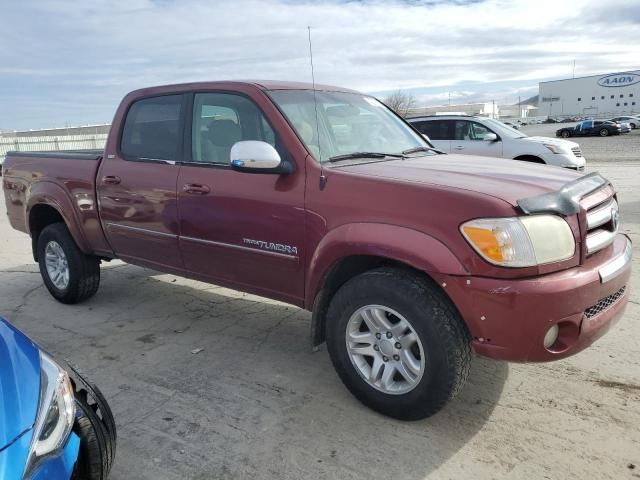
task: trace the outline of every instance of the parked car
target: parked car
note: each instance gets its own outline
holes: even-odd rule
[[[623,122],[610,122],[620,126],[620,133],[624,134],[625,133],[630,133],[632,129],[631,125],[629,123]]]
[[[640,128],[640,116],[621,116],[610,119],[610,121],[620,123],[628,123],[632,129]]]
[[[502,122],[487,117],[451,115],[449,116],[431,116],[412,118],[408,120],[417,130],[428,136],[435,147],[447,153],[452,152],[470,155],[479,155],[512,159],[564,167],[580,171],[584,170],[586,162],[579,145],[573,142],[544,137],[529,137],[523,133],[505,126]]]
[[[618,135],[621,133],[621,129],[620,125],[612,122],[603,121],[585,120],[572,127],[564,127],[556,131],[556,136],[566,138],[574,136],[598,136],[605,137],[611,135]]]
[[[115,259],[244,291],[293,304],[312,311],[312,345],[325,343],[341,380],[356,397],[371,408],[399,419],[419,419],[436,413],[462,388],[470,368],[472,349],[480,355],[517,362],[550,361],[566,357],[587,348],[620,318],[628,301],[631,263],[631,241],[618,231],[617,196],[612,184],[596,173],[585,176],[570,170],[495,158],[443,154],[376,98],[337,87],[270,81],[261,82],[213,82],[148,88],[127,94],[117,111],[103,153],[9,153],[4,166],[4,190],[10,225],[31,235],[30,244],[47,289],[58,301],[75,304],[96,294],[100,280],[100,262]],[[566,143],[533,140],[530,144],[548,151]]]
[[[0,477],[4,480],[101,480],[107,477],[114,459],[116,444],[116,430],[111,411],[100,390],[90,383],[71,366],[65,368],[9,323],[0,316],[0,416]]]
[[[520,126],[516,124],[509,122],[501,122],[508,126],[517,130],[521,129],[520,128]]]

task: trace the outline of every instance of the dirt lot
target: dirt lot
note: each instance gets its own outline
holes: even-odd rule
[[[29,238],[10,229],[4,215],[0,216],[0,311],[45,347],[78,363],[101,387],[114,408],[119,428],[118,451],[113,480],[246,478],[273,479],[467,479],[615,479],[640,478],[640,290],[633,290],[627,313],[615,329],[588,350],[572,358],[551,364],[511,365],[477,358],[473,367],[470,381],[460,396],[435,418],[407,424],[383,417],[361,406],[344,388],[332,368],[325,348],[311,354],[308,341],[310,313],[282,304],[116,262],[104,266],[101,290],[95,298],[77,307],[58,304],[46,293],[31,257]],[[610,178],[620,191],[624,228],[635,240],[634,288],[640,274],[640,163],[589,164]],[[626,140],[594,138],[594,142]]]

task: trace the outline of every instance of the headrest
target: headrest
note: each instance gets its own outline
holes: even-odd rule
[[[208,134],[207,136],[214,145],[224,147],[231,147],[237,142],[241,140],[242,135],[240,126],[231,120],[223,119],[225,120],[214,120],[209,123],[208,128]]]

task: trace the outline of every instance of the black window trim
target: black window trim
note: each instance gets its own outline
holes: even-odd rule
[[[133,100],[127,107],[127,109],[123,116],[119,129],[116,147],[116,153],[118,157],[126,161],[161,164],[168,165],[179,165],[182,161],[184,153],[183,143],[179,141],[180,137],[184,135],[185,123],[185,105],[187,94],[183,91],[172,91],[158,94],[151,94],[138,97]],[[123,153],[121,147],[123,134],[126,121],[132,107],[140,101],[155,98],[164,97],[166,96],[181,96],[180,114],[178,119],[179,123],[178,132],[178,151],[175,160],[156,159],[130,156]]]
[[[263,109],[247,94],[233,90],[219,89],[192,90],[186,94],[188,104],[185,113],[187,114],[183,136],[183,141],[182,150],[184,154],[182,159],[179,163],[180,166],[206,168],[211,168],[228,170],[232,169],[230,163],[224,164],[220,163],[202,162],[197,162],[193,160],[192,143],[193,111],[196,94],[209,94],[213,93],[224,94],[229,94],[243,97],[252,103],[258,110],[274,133],[275,138],[278,139],[279,135],[277,131],[269,120]],[[290,154],[282,145],[283,151],[279,153],[283,162],[293,163],[290,159]]]

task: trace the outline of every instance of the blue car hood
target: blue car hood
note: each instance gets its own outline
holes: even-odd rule
[[[33,426],[37,414],[40,390],[40,365],[39,348],[28,338],[0,317],[0,451],[6,448],[22,434]]]

